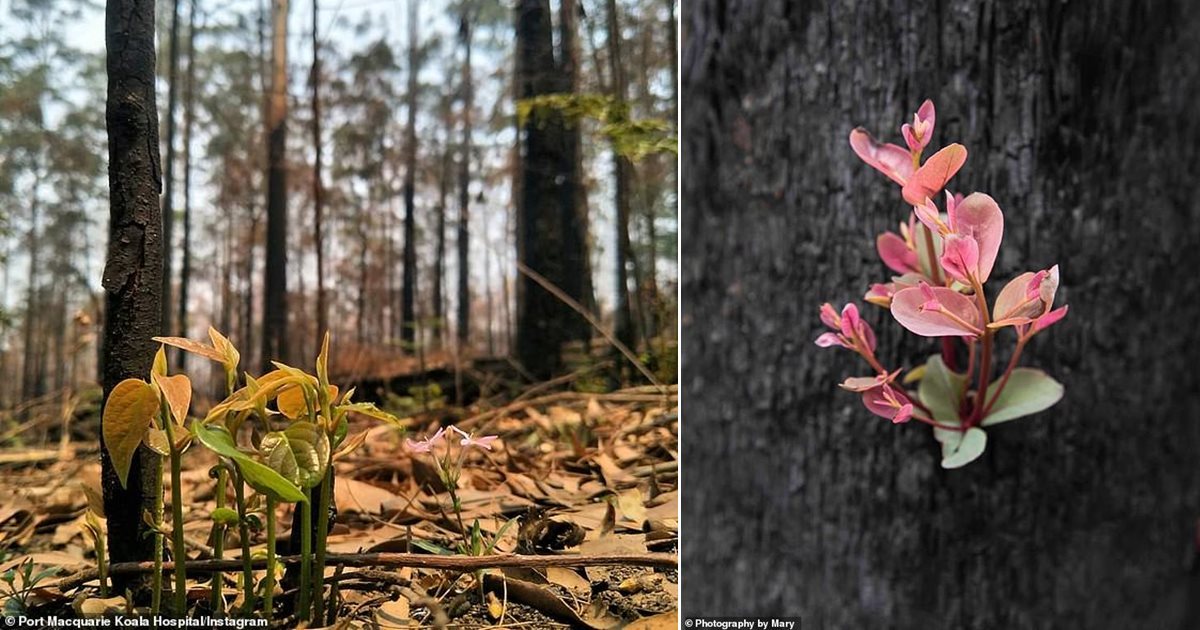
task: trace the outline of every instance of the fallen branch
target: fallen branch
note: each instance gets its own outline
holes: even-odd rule
[[[677,555],[654,553],[638,555],[625,554],[605,555],[518,555],[450,556],[424,554],[379,552],[355,554],[327,554],[326,564],[353,567],[405,567],[462,571],[513,567],[528,568],[607,566],[618,565],[663,568],[675,568],[679,565]],[[217,559],[186,562],[188,573],[206,573],[243,570],[242,560],[238,558]],[[154,562],[125,562],[108,565],[109,576],[136,574],[154,571]],[[61,592],[67,592],[99,577],[96,569],[88,569],[62,579],[55,584]],[[279,556],[276,561],[280,563],[300,563],[301,556]],[[263,569],[266,565],[266,558],[257,558],[251,561],[254,569]],[[163,573],[173,571],[175,562],[162,562]]]
[[[585,308],[549,280],[523,263],[517,262],[518,271],[531,279],[579,314],[615,348],[653,385],[665,394],[666,388],[654,375],[637,357],[634,353],[611,333]]]

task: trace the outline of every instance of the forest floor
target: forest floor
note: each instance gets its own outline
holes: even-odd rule
[[[468,530],[476,521],[488,540],[496,536],[495,553],[526,559],[620,555],[662,559],[675,556],[678,543],[678,390],[643,387],[600,395],[566,391],[518,397],[507,405],[465,414],[457,426],[482,434],[500,435],[492,451],[472,451],[460,479],[461,517]],[[377,627],[676,628],[678,617],[678,570],[672,566],[567,566],[511,567],[469,571],[412,567],[329,566],[327,574],[338,586],[337,628]],[[123,599],[100,599],[97,580],[82,581],[96,565],[94,550],[83,532],[89,497],[82,486],[100,487],[99,443],[80,438],[76,427],[72,439],[0,449],[0,577],[0,594],[6,613],[84,615],[124,610]],[[363,433],[363,446],[336,463],[336,519],[327,544],[330,555],[406,552],[451,556],[464,538],[458,519],[447,510],[449,499],[428,456],[410,455],[398,428],[356,420],[350,434]],[[193,447],[183,456],[184,516],[189,563],[211,559],[210,516],[215,507],[214,482],[208,473],[217,458],[205,449]],[[410,436],[430,435],[446,413],[411,418]],[[189,575],[189,600],[206,603],[211,588],[203,575]],[[225,573],[227,607],[234,611],[240,603],[237,571]],[[285,504],[277,514],[279,545],[286,549],[291,511]],[[237,557],[240,543],[235,530],[226,537],[226,558]],[[252,555],[265,553],[265,532],[252,533]],[[23,427],[11,419],[0,435]],[[285,617],[275,625],[291,627]]]

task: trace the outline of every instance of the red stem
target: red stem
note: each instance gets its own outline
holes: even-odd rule
[[[1026,338],[1021,337],[1018,341],[1017,345],[1004,373],[999,382],[995,395],[988,400],[981,415],[984,416],[989,412],[1002,393],[1009,379],[1019,360],[1021,353],[1026,342]]]
[[[971,418],[971,425],[978,424],[982,418],[984,400],[990,380],[993,343],[993,331],[987,326],[991,322],[982,285],[972,276],[971,281],[977,297],[977,304],[983,319],[983,348],[980,366],[980,377],[977,388],[975,402]]]

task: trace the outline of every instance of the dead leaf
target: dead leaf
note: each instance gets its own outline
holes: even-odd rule
[[[552,583],[563,587],[575,594],[580,595],[588,593],[591,589],[591,585],[589,581],[574,570],[560,567],[548,567],[546,570],[546,580]]]
[[[418,625],[411,619],[410,602],[406,597],[401,596],[397,599],[385,602],[376,609],[374,615],[376,624],[382,628],[405,627]]]
[[[679,617],[677,609],[668,612],[640,619],[626,626],[624,630],[673,630],[679,627]]]

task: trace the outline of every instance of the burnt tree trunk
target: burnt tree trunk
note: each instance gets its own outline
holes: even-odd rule
[[[470,309],[469,262],[470,244],[469,237],[470,215],[470,196],[469,192],[472,149],[472,112],[474,105],[474,88],[472,76],[472,39],[474,14],[470,6],[464,6],[460,19],[459,39],[464,49],[462,72],[461,96],[463,100],[462,119],[462,135],[458,163],[459,209],[456,237],[458,269],[456,339],[459,354],[465,350],[470,338]]]
[[[105,398],[124,378],[148,378],[157,344],[150,339],[161,331],[162,229],[159,200],[161,178],[155,90],[154,5],[153,0],[109,0],[106,7],[107,93],[106,118],[109,152],[110,218],[108,248],[102,283],[105,293],[105,311],[101,358],[101,377]],[[101,448],[102,486],[107,517],[109,562],[145,561],[153,558],[154,538],[141,517],[146,510],[153,510],[158,484],[155,453],[143,447],[136,452],[129,471],[127,487],[122,488],[106,448]],[[118,593],[125,588],[118,582]]]
[[[417,269],[415,217],[415,190],[417,159],[417,138],[416,129],[419,62],[418,33],[418,6],[415,0],[408,0],[408,23],[409,48],[408,52],[407,113],[404,150],[405,154],[404,198],[405,210],[403,229],[404,233],[401,334],[406,352],[414,352],[417,326],[415,304],[416,297]]]
[[[198,0],[191,0],[189,8],[187,54],[188,65],[186,70],[184,104],[183,151],[183,180],[184,184],[183,197],[183,237],[178,302],[178,328],[180,336],[187,337],[189,329],[188,307],[192,267],[192,223],[191,198],[192,156],[191,146],[194,117],[195,81],[195,69],[196,61],[194,41],[196,36],[196,12]],[[176,371],[186,372],[188,352],[177,352],[176,357]],[[168,295],[164,294],[162,300],[168,300]]]
[[[577,246],[576,195],[572,173],[575,163],[571,152],[570,131],[561,111],[552,107],[539,107],[528,116],[519,132],[522,144],[520,163],[521,182],[518,209],[518,261],[550,282],[578,302],[582,269],[577,265],[579,250],[567,251]],[[579,338],[579,315],[527,274],[521,274],[518,281],[517,358],[528,371],[539,378],[549,378],[563,366],[561,349],[564,343]],[[517,99],[559,93],[564,86],[560,73],[562,66],[556,62],[549,4],[548,0],[521,0],[515,6]]]
[[[263,299],[262,354],[260,358],[264,371],[272,370],[271,360],[288,361],[287,326],[287,175],[286,152],[287,92],[287,19],[289,7],[289,0],[272,0],[272,50],[271,55],[272,77],[266,117],[268,138],[267,191],[266,262],[264,272]]]
[[[685,5],[683,195],[684,388],[690,414],[683,427],[686,469],[683,616],[748,612],[803,615],[805,627],[1086,628],[1196,628],[1197,585],[1180,564],[1200,516],[1200,448],[1195,361],[1200,335],[1189,323],[1199,317],[1200,215],[1195,174],[1200,171],[1196,18],[1179,3],[1100,0],[1093,2],[829,2],[696,0]],[[889,275],[874,253],[873,238],[907,215],[891,182],[858,161],[846,143],[849,130],[859,123],[898,142],[898,125],[927,97],[938,105],[935,147],[960,140],[971,154],[951,189],[991,193],[1006,213],[1004,243],[989,292],[1019,272],[1062,263],[1060,302],[1072,305],[1068,318],[1032,343],[1025,363],[1043,367],[1066,385],[1066,398],[1047,412],[994,428],[984,457],[962,469],[946,471],[926,426],[894,426],[872,415],[835,383],[863,371],[849,356],[815,347],[820,302],[858,301],[870,284]],[[912,339],[881,309],[865,307],[888,360],[911,367],[936,350],[935,341]]]

